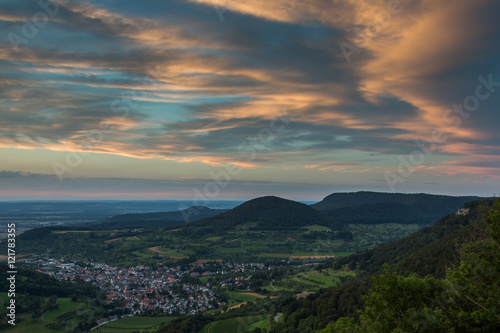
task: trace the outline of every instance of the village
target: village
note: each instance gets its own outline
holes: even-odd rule
[[[227,276],[217,285],[224,287],[232,286],[239,288],[250,286],[251,272],[256,270],[271,269],[263,264],[253,263],[226,263],[220,262],[200,263],[193,267],[178,266],[170,267],[164,267],[154,270],[149,267],[141,265],[129,268],[115,267],[104,263],[94,262],[73,263],[51,258],[39,258],[24,262],[31,266],[36,266],[35,270],[49,275],[59,280],[73,281],[80,279],[87,283],[92,284],[105,291],[107,300],[111,302],[116,301],[124,312],[134,315],[154,310],[160,310],[166,314],[173,315],[194,314],[227,305],[227,300],[216,293],[210,283],[202,283],[198,278],[221,276]]]

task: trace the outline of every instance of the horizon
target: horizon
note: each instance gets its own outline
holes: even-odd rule
[[[452,195],[435,193],[415,192],[387,192],[367,191],[359,190],[361,191],[345,192],[333,192],[319,199],[313,200],[297,199],[273,195],[265,195],[239,199],[235,199],[223,198],[211,200],[203,204],[199,204],[193,203],[192,207],[209,205],[213,203],[217,204],[226,202],[231,203],[239,202],[243,203],[255,199],[266,197],[277,197],[283,199],[309,204],[310,203],[316,203],[321,201],[330,195],[339,194],[369,193],[403,195],[418,195],[420,194],[434,196],[465,197],[476,197],[486,199],[496,198],[496,192],[490,196],[472,195]],[[139,203],[154,202],[185,203],[190,201],[190,198],[178,199],[119,199],[121,198],[113,199],[97,199],[88,197],[84,199],[35,199],[13,200],[0,200],[0,203],[81,203],[102,203],[100,202],[106,203],[135,202]]]
[[[199,0],[138,3],[134,1],[5,1],[0,2],[0,73],[0,201],[73,200],[246,200],[268,194],[295,200],[316,201],[333,192],[367,191],[421,193],[460,196],[495,196],[500,186],[500,112],[500,45],[499,2],[458,0],[451,5],[443,1],[297,1],[260,1]]]

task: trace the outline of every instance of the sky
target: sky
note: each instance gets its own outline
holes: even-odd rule
[[[264,195],[274,195],[297,200],[318,200],[333,192],[371,191],[493,196],[500,190],[500,20],[500,1],[490,0],[388,0],[382,1],[328,0],[197,0],[177,1],[87,0],[29,1],[3,0],[0,6],[0,200],[97,199],[181,199],[201,203],[212,200],[242,200]]]

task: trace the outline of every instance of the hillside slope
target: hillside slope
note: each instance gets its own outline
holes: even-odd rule
[[[383,193],[375,192],[356,192],[352,193],[334,193],[326,197],[321,201],[310,206],[320,211],[337,223],[360,223],[364,224],[393,223],[414,224],[429,225],[433,223],[441,217],[447,214],[454,213],[459,209],[467,202],[483,199],[478,197],[470,196],[457,197],[440,195],[419,194]]]
[[[190,225],[190,227],[200,226],[217,227],[221,230],[226,230],[244,224],[253,224],[253,228],[261,230],[273,230],[283,228],[296,228],[314,224],[325,225],[330,224],[321,213],[306,204],[273,196],[266,196],[250,200],[228,211],[211,218],[198,221]]]
[[[347,265],[358,268],[360,273],[357,279],[345,283],[339,286],[321,290],[305,299],[297,299],[282,309],[286,319],[283,332],[301,332],[305,327],[312,326],[320,327],[341,317],[356,317],[363,304],[362,295],[366,294],[371,286],[370,277],[379,273],[384,263],[390,263],[395,272],[405,275],[412,273],[416,273],[422,276],[429,274],[438,278],[444,277],[446,268],[458,263],[461,246],[466,243],[481,236],[484,231],[480,222],[485,207],[493,206],[493,200],[484,200],[468,203],[463,207],[469,210],[465,215],[451,214],[442,218],[434,225],[417,231],[402,239],[379,246],[372,250],[354,254],[338,261],[336,267]]]
[[[162,212],[147,213],[137,214],[122,214],[114,216],[105,220],[108,222],[136,221],[168,220],[171,221],[184,221],[187,219],[193,221],[214,216],[223,213],[227,211],[227,209],[213,209],[203,206],[193,206],[180,211]]]

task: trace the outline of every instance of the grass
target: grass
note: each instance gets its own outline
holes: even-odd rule
[[[246,251],[244,249],[235,247],[231,247],[223,248],[222,247],[216,249],[216,255],[219,254],[224,254],[241,253],[245,253]]]
[[[334,255],[337,257],[342,257],[351,255],[351,254],[355,252],[334,252]]]
[[[233,291],[225,291],[226,294],[232,299],[237,302],[250,302],[260,298],[259,297],[252,295],[244,294],[239,292]]]
[[[285,286],[281,286],[276,284],[278,283],[274,282],[273,283],[274,288],[271,287],[271,285],[267,285],[261,288],[262,290],[271,291],[292,291],[294,290]]]
[[[45,320],[51,322],[51,321],[55,321],[58,316],[71,311],[77,310],[77,309],[82,303],[78,302],[74,302],[69,298],[58,298],[57,301],[59,307],[56,309],[50,312],[45,315]]]
[[[206,240],[212,242],[221,240],[223,238],[220,236],[213,236],[215,237],[210,237],[206,238]]]
[[[331,229],[325,226],[317,225],[312,225],[304,227],[309,231],[332,231]]]
[[[356,274],[354,272],[346,271],[336,271],[332,269],[323,269],[321,272],[317,270],[300,273],[292,276],[287,279],[292,283],[297,282],[309,285],[305,291],[315,291],[321,288],[333,286],[337,285],[340,281],[340,277],[344,276],[353,276]]]
[[[1,291],[0,296],[6,305],[9,301],[8,293],[6,292],[2,292]]]
[[[131,252],[138,256],[142,258],[151,258],[155,256],[151,253],[151,250],[150,253],[146,253],[139,251],[133,251],[135,252]]]
[[[249,330],[251,331],[257,328],[259,328],[269,330],[269,318],[266,318],[254,323],[253,323],[249,326]]]
[[[71,311],[77,310],[82,303],[78,302],[74,302],[69,298],[61,298],[57,299],[59,305],[59,308],[50,312],[45,315],[46,323],[39,318],[32,319],[30,315],[24,314],[16,316],[16,325],[1,331],[12,333],[64,333],[70,328],[74,328],[78,323],[78,319],[76,316],[66,321],[65,320],[66,326],[58,330],[47,329],[46,325],[50,322],[56,321],[57,316],[58,316]]]
[[[293,256],[309,257],[326,256],[330,256],[335,255],[334,253],[330,252],[326,253],[312,252],[295,252],[297,253],[293,253]]]
[[[271,258],[290,258],[291,254],[283,253],[260,253],[259,255],[260,257]]]
[[[148,317],[134,316],[120,319],[105,324],[100,327],[100,332],[104,333],[119,332],[128,333],[140,331],[145,330],[156,330],[163,323],[167,323],[171,321],[177,317]]]
[[[158,247],[156,252],[161,256],[165,256],[175,258],[187,258],[195,252],[191,250],[181,249],[170,249],[168,248]]]
[[[260,326],[251,326],[254,324],[258,325],[262,325],[263,320],[267,323],[268,320],[266,315],[258,315],[256,316],[237,317],[218,321],[206,325],[197,333],[215,333],[238,332],[250,332],[257,327],[262,327]],[[266,326],[265,328],[267,329],[270,327]],[[209,326],[210,330],[208,331]]]
[[[40,319],[41,318],[35,319],[31,319],[31,316],[21,315],[16,316],[16,325],[9,328],[4,329],[0,330],[3,332],[16,333],[45,333],[64,332],[64,330],[58,331],[50,330],[44,326],[47,324]],[[25,321],[20,322],[21,317]]]

